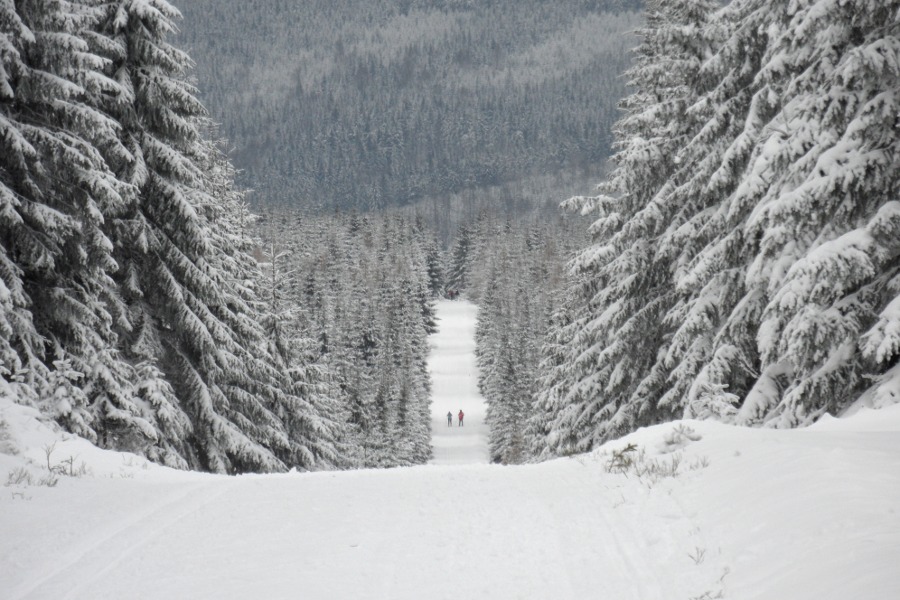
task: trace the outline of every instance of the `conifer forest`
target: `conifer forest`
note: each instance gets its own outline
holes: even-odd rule
[[[429,336],[437,331],[435,302],[457,296],[477,305],[476,355],[492,463],[519,464],[585,452],[644,427],[687,417],[750,427],[797,428],[857,406],[881,407],[900,402],[900,0],[264,0],[0,0],[0,392],[102,448],[125,450],[174,468],[229,474],[418,466],[432,459]]]

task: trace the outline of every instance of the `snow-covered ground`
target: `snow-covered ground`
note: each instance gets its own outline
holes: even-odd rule
[[[411,599],[455,598],[654,599],[891,600],[900,597],[900,406],[825,421],[808,430],[784,431],[739,429],[711,422],[672,423],[642,430],[592,454],[517,468],[482,464],[439,464],[396,470],[228,477],[170,471],[131,456],[101,450],[52,430],[31,410],[0,398],[0,478],[26,468],[34,481],[0,488],[0,598],[202,598]],[[459,395],[435,402],[436,419],[461,407],[471,419],[464,433],[436,428],[435,462],[483,462],[483,434],[474,435],[480,411],[467,367],[457,374]],[[441,334],[435,338],[435,394],[444,375],[451,379],[463,352],[442,354],[471,334],[472,308],[441,304]],[[653,460],[664,466],[680,460],[675,475],[607,473],[611,453],[632,444],[645,451],[644,466]],[[74,472],[83,462],[88,472],[78,477],[61,477],[55,488],[33,482],[46,473],[46,451],[55,440],[49,460],[56,466],[71,457]]]

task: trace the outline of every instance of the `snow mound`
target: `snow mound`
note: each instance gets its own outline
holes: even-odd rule
[[[11,487],[15,488],[14,479],[21,479],[20,483],[26,483],[29,477],[33,483],[42,482],[45,486],[64,477],[108,478],[132,478],[136,476],[151,477],[158,471],[170,470],[150,462],[144,457],[129,453],[108,451],[99,448],[87,440],[64,431],[53,421],[41,415],[37,409],[16,403],[8,397],[0,396],[0,478]]]

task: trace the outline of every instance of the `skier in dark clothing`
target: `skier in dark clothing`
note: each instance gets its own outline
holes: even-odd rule
[[[450,411],[448,411],[447,415],[448,423],[448,427],[452,426],[452,412]]]
[[[463,426],[463,422],[464,414],[461,408],[458,414],[458,426]]]

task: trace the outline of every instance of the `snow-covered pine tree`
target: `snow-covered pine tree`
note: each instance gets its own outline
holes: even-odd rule
[[[744,184],[760,199],[746,229],[761,241],[747,278],[750,290],[767,298],[759,324],[760,376],[741,408],[740,421],[787,427],[810,423],[826,411],[839,412],[864,393],[872,403],[897,402],[898,316],[896,312],[900,258],[900,116],[900,2],[853,1],[844,3],[800,2],[791,5],[770,47],[761,80],[777,97],[778,110],[765,129]]]
[[[635,92],[621,103],[626,114],[617,125],[616,170],[600,188],[601,196],[572,198],[567,204],[585,214],[600,213],[591,227],[593,245],[578,255],[572,265],[575,287],[570,293],[572,304],[559,325],[571,331],[551,334],[554,356],[562,349],[558,341],[566,340],[568,359],[557,356],[545,364],[554,372],[544,374],[545,388],[537,398],[537,406],[555,413],[552,425],[538,415],[531,431],[552,429],[554,444],[560,452],[583,451],[642,422],[664,418],[654,401],[666,384],[666,372],[657,364],[668,337],[663,317],[675,301],[671,283],[671,274],[677,267],[657,241],[685,207],[669,199],[678,182],[689,176],[691,167],[678,161],[678,151],[693,139],[699,127],[694,104],[702,87],[701,66],[711,51],[705,24],[717,3],[680,0],[661,0],[647,3],[647,24],[639,33],[643,37],[634,65],[627,74]]]
[[[17,96],[18,81],[31,72],[24,55],[26,44],[35,43],[34,33],[22,19],[12,2],[3,2],[0,6],[0,371],[4,380],[22,379],[26,372],[32,378],[37,375],[35,367],[41,366],[40,356],[43,352],[43,341],[35,327],[30,309],[30,299],[26,289],[27,271],[38,267],[44,260],[42,252],[34,255],[33,265],[21,265],[19,245],[38,235],[29,228],[20,213],[40,197],[41,190],[31,174],[41,166],[38,150],[27,138],[28,124],[20,121],[17,116],[25,107],[24,98]],[[25,389],[34,391],[30,384],[20,381]]]
[[[753,302],[738,303],[743,294],[749,240],[742,228],[742,222],[753,203],[733,202],[745,176],[746,168],[758,136],[772,109],[766,93],[761,93],[758,80],[773,23],[780,19],[780,4],[772,5],[757,1],[743,1],[724,7],[710,23],[708,36],[714,43],[715,51],[702,67],[701,76],[709,84],[696,104],[695,114],[701,124],[698,134],[679,153],[678,160],[692,171],[670,195],[672,206],[681,206],[672,226],[665,231],[661,239],[667,258],[676,265],[672,282],[677,299],[664,318],[674,331],[665,353],[657,363],[669,371],[666,388],[656,402],[675,416],[727,416],[734,412],[734,401],[752,382],[753,374],[744,367],[755,362]],[[722,327],[729,313],[736,309],[741,316],[733,327]]]
[[[430,385],[426,362],[427,352],[427,331],[417,307],[415,290],[410,279],[400,279],[383,305],[388,309],[383,329],[387,342],[382,357],[391,359],[394,364],[383,369],[383,374],[390,374],[387,379],[393,384],[388,396],[394,405],[388,408],[386,414],[397,421],[388,444],[396,458],[409,464],[421,464],[431,458],[430,433]]]
[[[445,288],[445,277],[444,268],[445,258],[436,239],[433,236],[426,240],[425,253],[426,251],[426,261],[428,273],[428,290],[432,298],[439,296]]]
[[[500,302],[498,286],[491,285],[480,295],[479,308],[475,333],[475,352],[479,375],[477,384],[480,394],[486,395],[486,383],[492,378],[497,360],[497,341],[499,337],[498,330],[501,326],[500,320]],[[499,275],[494,265],[489,272],[492,281],[496,281]]]
[[[680,311],[670,313],[671,320],[683,323],[673,339],[673,388],[662,401],[683,407],[687,416],[734,416],[736,403],[741,403],[739,422],[793,426],[810,422],[827,410],[838,411],[859,395],[865,379],[877,376],[881,369],[864,363],[859,336],[893,297],[890,291],[892,243],[875,242],[860,253],[854,239],[862,238],[897,180],[886,174],[897,169],[885,159],[896,139],[879,114],[887,105],[884,94],[896,80],[896,70],[881,58],[890,34],[861,14],[884,20],[892,9],[880,14],[864,3],[851,3],[840,7],[812,2],[783,6],[780,2],[734,2],[719,15],[729,33],[710,69],[721,83],[710,97],[723,107],[734,98],[748,97],[747,110],[724,121],[741,127],[728,135],[715,134],[719,144],[701,151],[703,163],[715,168],[701,177],[699,189],[706,190],[717,204],[690,233],[693,247],[702,248],[688,258],[676,284],[684,299]],[[852,62],[871,44],[874,50],[876,76],[864,83]],[[876,108],[870,126],[857,111],[872,100]],[[856,31],[872,32],[860,39]],[[703,197],[696,189],[690,196]]]
[[[412,252],[410,259],[413,263],[412,272],[415,276],[415,294],[419,302],[427,334],[437,333],[436,311],[434,301],[442,292],[444,283],[443,279],[442,258],[438,245],[433,233],[429,231],[421,218],[417,217],[412,224],[413,228],[411,244]]]
[[[380,418],[375,405],[375,387],[378,380],[378,365],[383,346],[383,339],[378,317],[382,310],[375,298],[370,296],[369,287],[354,286],[357,292],[345,300],[345,310],[340,313],[335,325],[336,330],[334,349],[329,360],[334,365],[340,380],[351,423],[356,435],[356,444],[363,466],[376,466],[380,458],[381,445],[375,434]]]
[[[380,324],[382,344],[378,361],[380,382],[376,396],[376,405],[385,435],[385,446],[399,463],[416,464],[425,462],[431,457],[430,440],[430,384],[427,369],[427,334],[434,317],[432,310],[423,310],[421,298],[427,275],[427,268],[421,240],[408,220],[400,218],[388,218],[383,221],[379,234],[377,255],[383,280],[379,296],[379,301],[383,314]],[[431,302],[429,297],[425,307],[430,307]]]
[[[525,430],[525,437],[529,456],[538,460],[543,460],[556,456],[563,456],[575,452],[578,445],[580,427],[556,427],[557,423],[579,423],[578,416],[574,413],[582,409],[584,402],[574,402],[569,395],[571,383],[570,352],[576,336],[583,329],[581,320],[575,319],[574,315],[585,310],[580,298],[573,296],[576,290],[584,289],[584,284],[568,283],[561,302],[548,321],[547,332],[541,341],[540,356],[536,372],[535,392],[532,407]]]
[[[253,352],[259,350],[253,337],[253,316],[227,282],[232,258],[221,241],[222,200],[215,196],[216,179],[214,149],[201,132],[205,111],[185,77],[191,59],[168,42],[180,13],[164,0],[119,0],[100,3],[103,14],[95,44],[109,60],[105,71],[118,83],[114,93],[97,95],[97,102],[120,124],[119,139],[130,155],[114,163],[117,176],[138,191],[118,217],[106,223],[119,269],[116,275],[127,310],[117,322],[125,355],[136,364],[149,363],[165,376],[178,398],[178,407],[191,422],[191,438],[181,457],[191,466],[222,472],[284,469],[293,457],[281,420],[271,399],[258,392],[271,386],[274,367]],[[248,354],[258,360],[247,363]]]
[[[446,285],[447,289],[457,292],[462,292],[468,286],[467,273],[469,267],[470,255],[472,240],[472,232],[468,226],[464,224],[458,228],[453,247],[449,256],[449,263],[447,269],[447,281]]]
[[[484,295],[479,314],[478,328],[487,327],[489,331],[483,333],[482,351],[478,353],[479,383],[487,403],[486,421],[490,429],[489,444],[491,461],[505,464],[515,464],[523,462],[526,458],[525,435],[526,422],[530,413],[535,369],[528,346],[532,336],[527,320],[529,296],[521,294],[521,288],[510,285],[501,288],[504,292],[502,298],[488,292]]]
[[[272,445],[272,438],[287,438],[279,456],[285,464],[304,469],[317,469],[348,466],[352,464],[349,451],[344,443],[346,419],[336,398],[330,374],[320,360],[312,338],[299,317],[302,305],[290,298],[291,275],[287,270],[287,255],[271,245],[272,259],[264,270],[251,256],[254,246],[249,234],[249,212],[242,193],[234,189],[234,167],[213,147],[210,154],[214,161],[204,170],[212,175],[210,188],[220,208],[211,236],[215,252],[214,267],[223,274],[221,286],[228,294],[227,305],[215,307],[221,320],[230,325],[240,338],[236,360],[245,367],[235,369],[237,375],[246,377],[237,384],[253,391],[278,418],[281,424],[263,437],[267,446]],[[252,350],[265,348],[268,340],[268,352]]]
[[[261,284],[260,294],[265,305],[262,324],[265,331],[270,353],[277,358],[282,365],[290,364],[292,346],[291,323],[295,318],[301,307],[292,304],[286,290],[287,280],[291,274],[286,265],[290,252],[279,247],[273,235],[266,243],[262,251],[261,276]]]
[[[103,230],[104,220],[119,214],[135,190],[116,178],[107,162],[128,154],[118,141],[118,124],[93,106],[94,96],[115,93],[116,84],[100,72],[106,62],[94,53],[86,40],[98,16],[86,1],[42,0],[17,5],[10,2],[0,4],[0,80],[0,205],[3,250],[0,262],[6,330],[2,359],[10,373],[28,369],[31,386],[45,399],[43,408],[75,432],[93,440],[112,423],[122,424],[121,434],[143,441],[155,439],[156,433],[141,416],[129,383],[132,373],[117,353],[113,324],[121,307],[111,275],[117,266],[111,255],[111,241]],[[77,373],[82,394],[62,399],[53,377],[47,382],[54,390],[41,390],[41,382],[56,365],[64,365],[68,373]]]

